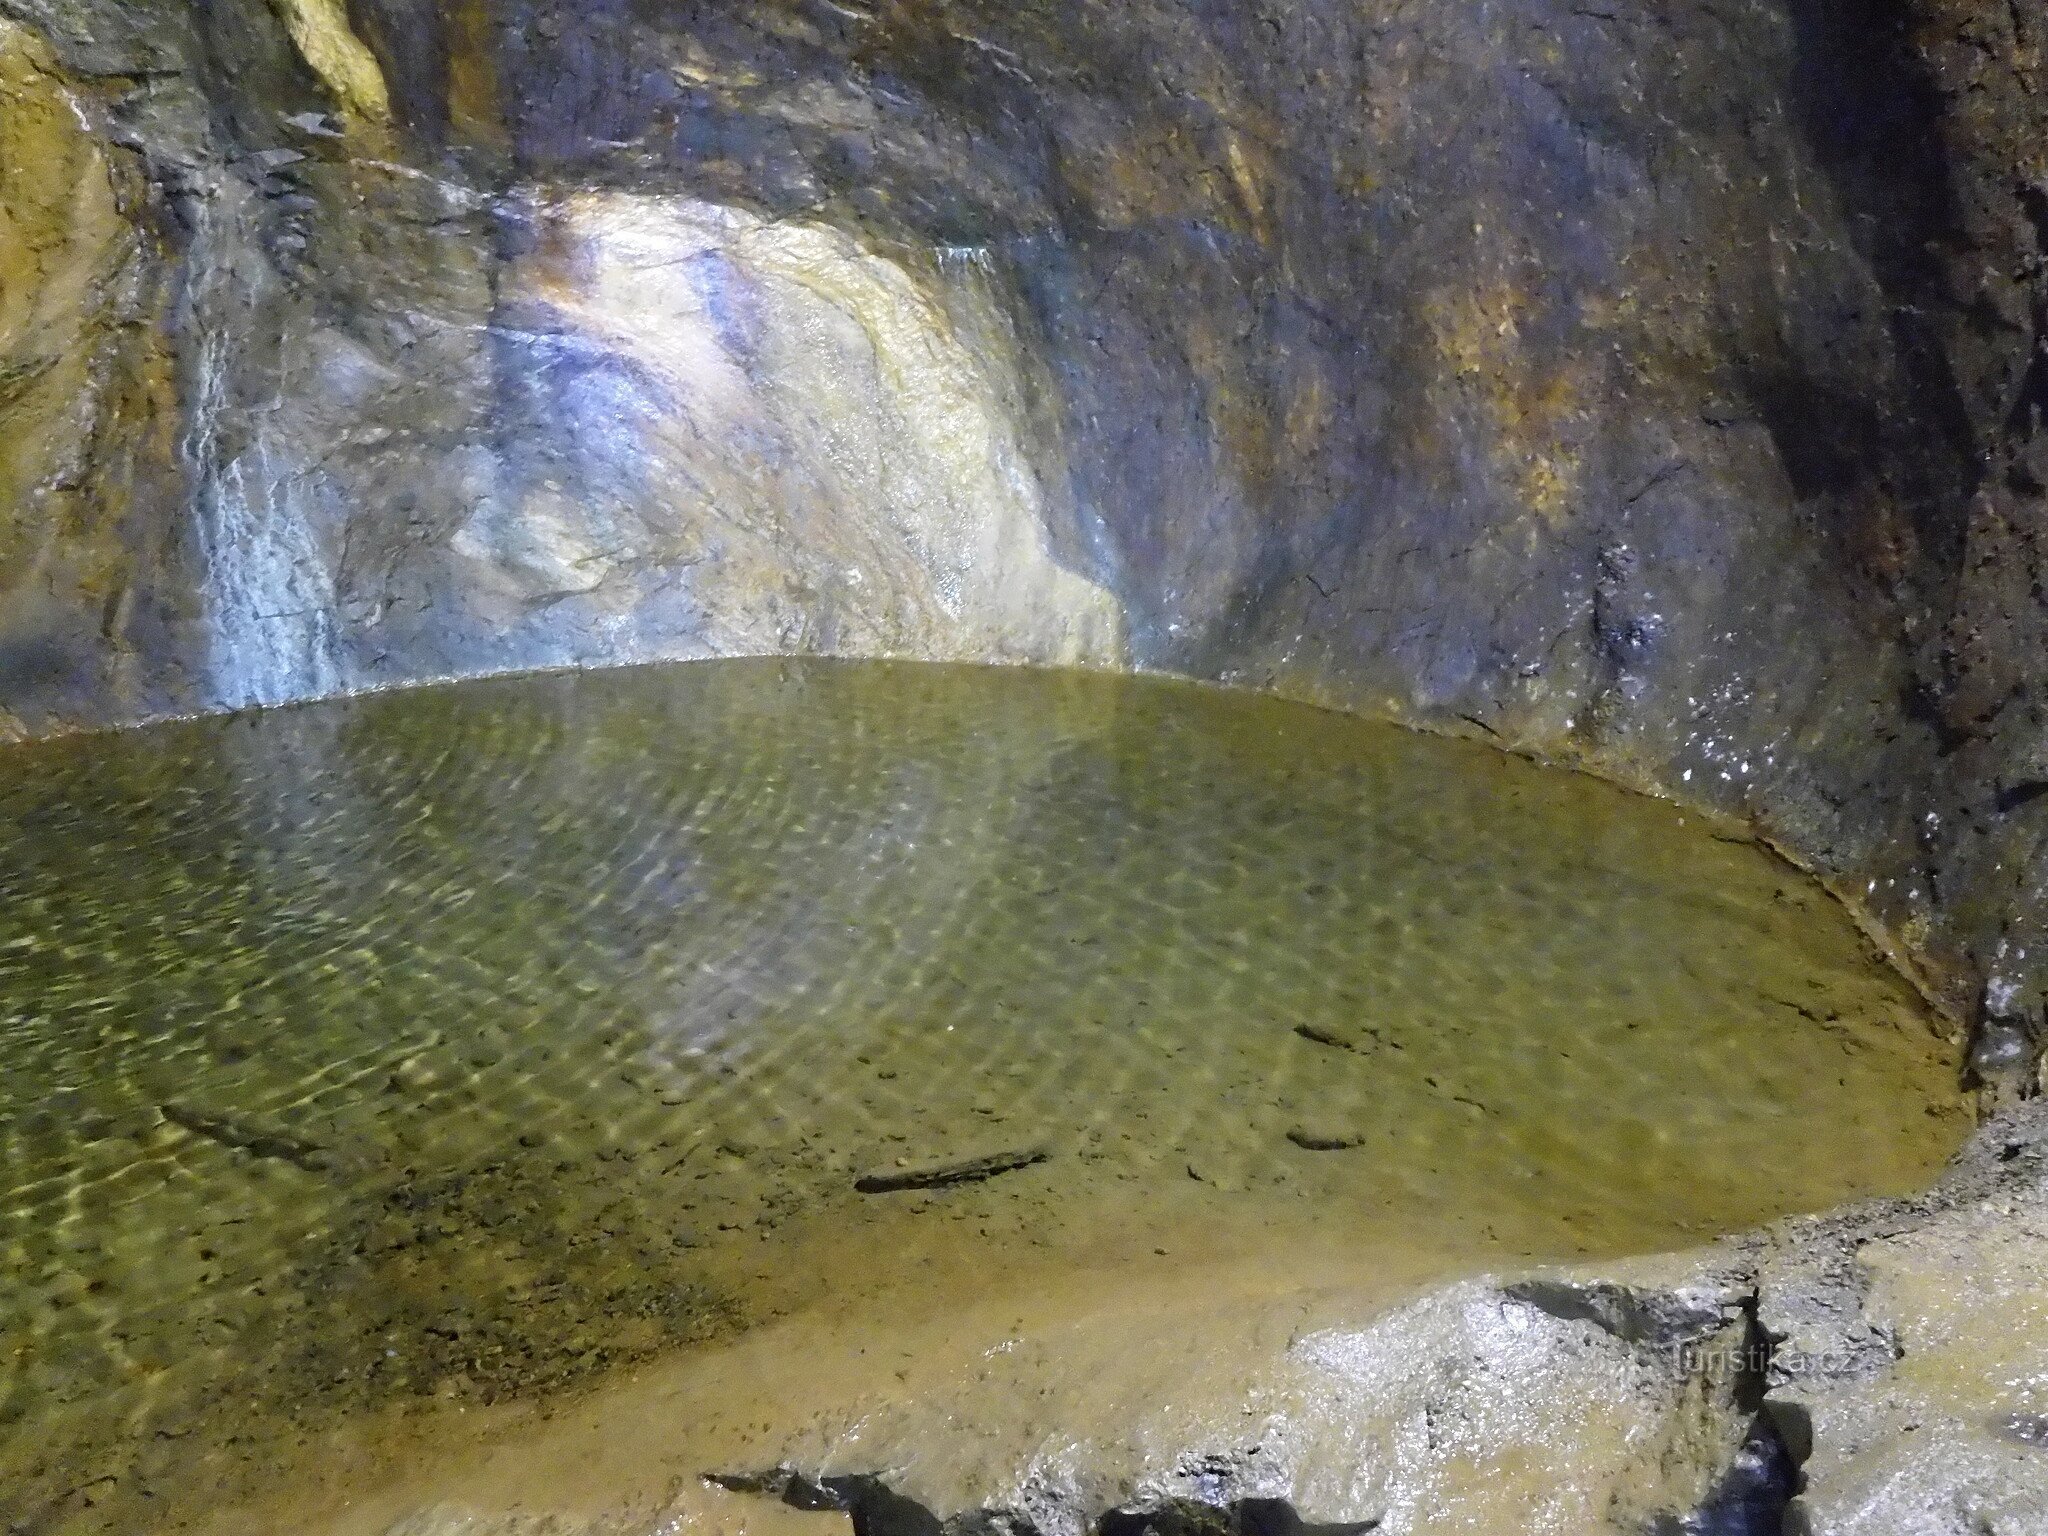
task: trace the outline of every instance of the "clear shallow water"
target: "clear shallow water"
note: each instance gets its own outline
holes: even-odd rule
[[[486,1400],[552,1388],[848,1290],[864,1232],[926,1215],[938,1250],[1110,1266],[1176,1231],[1198,1250],[1326,1241],[1399,1275],[1675,1245],[1780,1214],[1920,1185],[1965,1132],[1947,1047],[1831,901],[1775,860],[1658,804],[1483,751],[1265,699],[1100,675],[768,660],[489,682],[13,749],[0,768],[0,1515],[133,1528],[210,1455],[410,1399]],[[1024,1149],[1045,1161],[946,1193],[861,1195],[858,1175]]]

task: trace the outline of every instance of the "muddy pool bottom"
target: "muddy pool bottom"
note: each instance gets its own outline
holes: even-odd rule
[[[1272,1287],[1334,1274],[1391,1296],[1454,1273],[1677,1246],[1781,1214],[1922,1185],[1966,1132],[1946,1045],[1832,901],[1766,853],[1669,807],[1486,751],[1253,696],[1112,676],[882,664],[748,661],[484,682],[10,749],[0,759],[0,1514],[32,1530],[194,1528],[338,1424],[404,1411],[414,1422],[547,1394],[654,1355],[710,1351],[806,1316],[872,1340],[960,1309],[1006,1322],[1255,1271]],[[766,1403],[753,1368],[731,1433],[806,1404]],[[688,1433],[721,1432],[715,1383]]]

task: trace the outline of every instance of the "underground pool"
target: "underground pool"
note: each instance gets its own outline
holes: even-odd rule
[[[893,1316],[1001,1303],[1007,1286],[1070,1309],[1229,1272],[1331,1276],[1386,1294],[1507,1265],[1671,1249],[1775,1217],[1922,1187],[1969,1129],[1949,1042],[1830,896],[1733,827],[1482,747],[1206,686],[1086,673],[828,661],[733,661],[481,681],[9,748],[0,760],[0,1511],[19,1528],[125,1529],[249,1491],[336,1424],[542,1401],[639,1364],[713,1350],[819,1307],[884,1339]]]

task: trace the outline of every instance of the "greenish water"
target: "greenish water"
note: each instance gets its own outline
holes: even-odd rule
[[[1841,910],[1778,862],[1664,806],[1483,751],[1281,703],[1154,681],[1019,671],[767,660],[488,682],[8,750],[0,773],[0,1516],[91,1524],[98,1509],[163,1509],[193,1463],[238,1444],[417,1398],[484,1400],[551,1389],[857,1285],[840,1259],[869,1223],[927,1210],[953,1244],[1112,1265],[1163,1210],[1214,1247],[1328,1241],[1392,1276],[1657,1247],[1925,1180],[1965,1131],[1947,1052],[1907,989],[1870,960]],[[859,1174],[1029,1149],[1044,1160],[957,1191],[875,1197],[854,1188]]]

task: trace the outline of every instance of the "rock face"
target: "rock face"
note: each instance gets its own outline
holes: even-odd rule
[[[1986,1072],[2023,1075],[2041,1012],[2048,762],[2037,541],[2047,477],[2048,122],[2039,0],[1676,0],[1297,3],[766,0],[746,5],[441,0],[6,0],[0,43],[0,272],[0,468],[8,493],[0,619],[0,724],[21,734],[506,668],[775,651],[1060,661],[1185,671],[1465,731],[1747,816],[1859,899],[1952,1007],[1983,1012]]]
[[[44,36],[0,17],[0,422],[0,737],[48,723],[57,700],[86,720],[120,712],[145,696],[168,647],[164,623],[180,496],[171,447],[177,417],[169,338],[156,328],[171,272],[143,214],[149,190],[139,164],[96,132],[79,87],[61,75]]]

